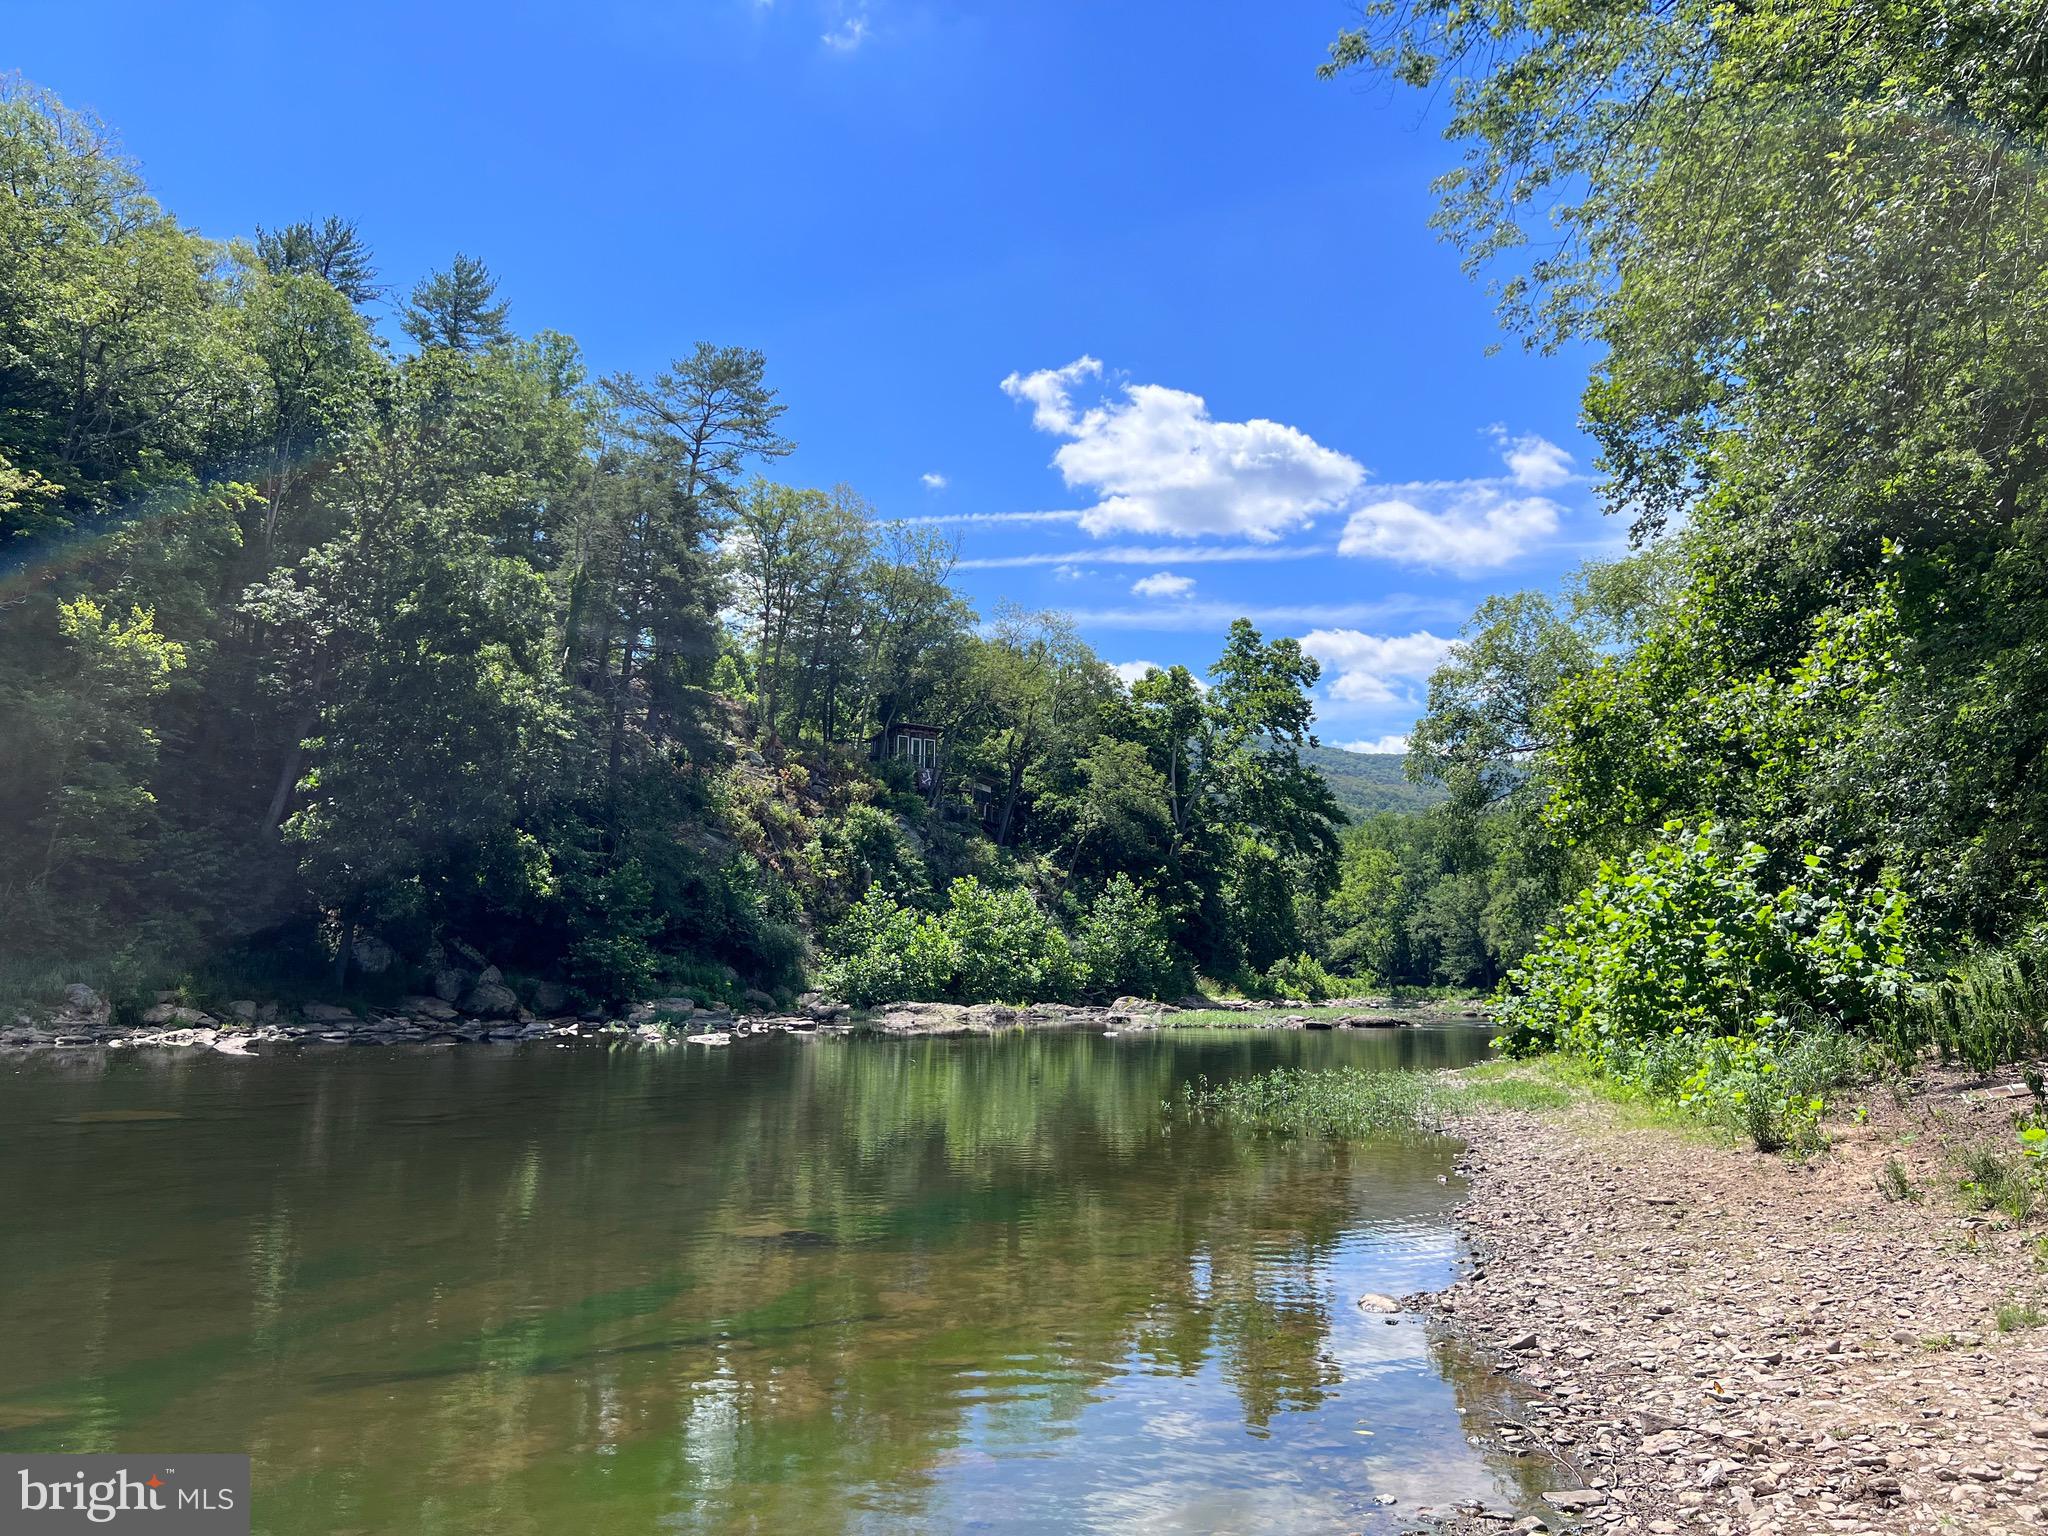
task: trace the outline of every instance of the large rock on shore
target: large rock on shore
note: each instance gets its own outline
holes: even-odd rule
[[[496,966],[488,966],[479,974],[474,985],[462,999],[460,1006],[464,1012],[480,1018],[503,1018],[515,1016],[520,1008],[517,996],[504,982],[502,974]]]

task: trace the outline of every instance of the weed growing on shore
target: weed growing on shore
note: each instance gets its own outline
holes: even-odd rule
[[[1919,1191],[1910,1178],[1901,1160],[1894,1156],[1887,1158],[1881,1169],[1877,1182],[1879,1190],[1887,1200],[1895,1202],[1918,1202]]]
[[[1177,1107],[1186,1113],[1213,1116],[1242,1127],[1302,1134],[1346,1137],[1409,1129],[1436,1130],[1443,1120],[1442,1090],[1424,1074],[1400,1071],[1369,1071],[1353,1068],[1318,1070],[1285,1068],[1213,1085],[1204,1078],[1183,1086]]]
[[[2002,1304],[1997,1308],[1994,1321],[1999,1332],[2010,1333],[2034,1329],[2048,1322],[2048,1314],[2044,1314],[2032,1301]]]
[[[2033,1215],[2039,1203],[2039,1182],[2030,1160],[2013,1156],[1989,1145],[1978,1145],[1966,1149],[1962,1156],[1964,1174],[1960,1192],[1980,1210],[2000,1210],[2016,1223],[2023,1223]]]

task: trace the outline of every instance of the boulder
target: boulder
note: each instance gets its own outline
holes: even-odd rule
[[[1385,1314],[1400,1312],[1400,1304],[1395,1298],[1379,1293],[1367,1293],[1358,1297],[1357,1304],[1364,1311]]]
[[[742,1001],[754,1010],[763,1011],[772,1009],[775,1005],[775,1000],[772,994],[757,988],[749,988],[742,993]]]
[[[141,1022],[152,1027],[165,1028],[191,1028],[212,1026],[216,1022],[202,1010],[166,1002],[153,1006],[142,1015]]]
[[[229,1003],[230,1011],[237,1019],[247,1022],[255,1022],[259,1015],[259,1005],[254,999],[238,999]]]
[[[457,1009],[437,996],[409,995],[400,999],[400,1006],[407,1014],[443,1022],[449,1021],[458,1017]]]
[[[63,989],[64,1004],[71,1010],[87,1013],[97,1012],[102,1006],[101,998],[94,989],[82,983],[73,983]]]
[[[482,1018],[503,1018],[515,1016],[519,1010],[518,999],[511,989],[504,984],[495,967],[487,969],[461,1001],[460,1006],[463,1012]]]
[[[482,968],[477,977],[477,985],[501,985],[505,979],[500,969],[494,965],[487,965]]]
[[[883,1032],[891,1034],[949,1036],[965,1035],[976,1032],[969,1021],[969,1009],[962,1005],[937,1003],[898,1003],[885,1008],[878,1021],[878,1026]]]
[[[390,944],[374,933],[363,933],[356,936],[351,947],[351,957],[356,967],[366,974],[377,975],[389,970],[397,960],[396,953]]]
[[[1146,1014],[1161,1014],[1178,1010],[1171,1004],[1159,1000],[1132,996],[1120,996],[1110,1004],[1110,1012],[1128,1016]]]
[[[731,1045],[732,1037],[729,1032],[716,1031],[693,1034],[685,1036],[687,1043],[714,1047]]]
[[[470,974],[458,967],[445,965],[435,969],[431,984],[434,995],[443,1002],[453,1004],[460,1000],[469,988],[471,981]]]
[[[308,1022],[319,1024],[342,1025],[353,1025],[359,1022],[359,1017],[353,1009],[336,1005],[314,1003],[304,1005],[300,1011]]]
[[[551,981],[542,980],[534,983],[531,989],[531,1005],[539,1013],[553,1015],[561,1012],[566,1005],[567,997],[565,989],[559,984]]]

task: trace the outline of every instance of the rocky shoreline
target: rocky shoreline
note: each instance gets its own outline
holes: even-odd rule
[[[1560,1115],[1497,1111],[1459,1122],[1470,1192],[1457,1217],[1474,1258],[1470,1274],[1445,1292],[1408,1298],[1448,1346],[1475,1352],[1516,1384],[1524,1408],[1480,1427],[1502,1451],[1545,1465],[1541,1512],[1445,1511],[1436,1529],[1472,1533],[1550,1527],[1647,1536],[1852,1536],[2043,1531],[2048,1517],[2048,1238],[2003,1216],[1967,1209],[1957,1194],[1965,1148],[2014,1146],[2013,1112],[2033,1102],[2018,1082],[1930,1070],[1896,1097],[1883,1088],[1838,1125],[1829,1151],[1799,1163],[1634,1124],[1609,1106],[1586,1103]]]
[[[813,992],[783,1010],[765,993],[748,993],[740,1008],[686,994],[647,1000],[615,1014],[566,1014],[560,989],[530,987],[524,1002],[494,966],[426,994],[406,995],[382,1004],[305,1003],[290,1005],[241,998],[211,1012],[163,995],[132,1024],[115,1022],[110,1004],[83,983],[68,987],[55,1007],[0,1024],[0,1051],[81,1048],[205,1048],[239,1056],[277,1045],[441,1045],[623,1039],[654,1046],[723,1047],[753,1037],[867,1034],[888,1037],[959,1037],[1033,1028],[1094,1030],[1110,1035],[1161,1028],[1185,1011],[1228,1016],[1203,1022],[1252,1029],[1398,1028],[1416,1023],[1416,1014],[1393,1012],[1385,999],[1349,998],[1313,1005],[1298,1001],[1255,1003],[1191,998],[1177,1004],[1126,996],[1106,1005],[895,1003],[861,1011]]]

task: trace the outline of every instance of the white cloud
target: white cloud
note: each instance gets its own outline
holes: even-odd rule
[[[905,518],[896,520],[911,525],[968,524],[1078,523],[1083,515],[1080,511],[1062,510],[970,512],[944,512]]]
[[[942,473],[933,471],[922,474],[920,478],[923,485],[930,490],[937,491],[946,489],[949,483],[948,478]]]
[[[862,8],[847,15],[838,26],[821,35],[820,41],[828,48],[841,52],[851,52],[858,49],[867,36],[870,24],[866,9]]]
[[[1282,561],[1327,556],[1333,552],[1333,545],[1310,545],[1138,546],[1114,545],[1074,550],[980,557],[958,561],[956,569],[1007,569],[1094,561],[1109,564],[1221,563]]]
[[[1335,675],[1327,688],[1329,700],[1349,704],[1379,704],[1395,702],[1401,697],[1394,684],[1411,683],[1427,677],[1441,661],[1453,641],[1422,629],[1407,635],[1378,636],[1350,628],[1315,629],[1301,637],[1301,646]]]
[[[1064,582],[1070,582],[1080,580],[1089,574],[1086,569],[1072,564],[1060,564],[1054,567],[1053,574],[1056,580]]]
[[[1504,565],[1556,530],[1563,510],[1557,503],[1543,496],[1510,497],[1483,481],[1472,481],[1457,487],[1434,509],[1402,496],[1372,501],[1351,513],[1339,542],[1340,552],[1346,555],[1466,572]]]
[[[1529,490],[1545,490],[1564,484],[1573,478],[1573,455],[1538,434],[1510,435],[1503,425],[1496,424],[1488,430],[1502,449],[1502,455],[1514,486]]]
[[[1158,385],[1121,385],[1121,397],[1077,409],[1072,393],[1083,382],[1102,378],[1101,361],[1086,355],[1061,368],[1010,374],[1000,385],[1007,395],[1031,403],[1035,428],[1067,439],[1052,459],[1068,485],[1093,489],[1102,498],[1079,519],[1091,535],[1123,530],[1180,536],[1231,535],[1266,543],[1345,501],[1365,477],[1362,466],[1345,454],[1322,446],[1294,427],[1262,419],[1231,423],[1212,419],[1202,396]]]
[[[1371,602],[1251,604],[1197,599],[1168,605],[1156,604],[1069,610],[1069,617],[1083,628],[1126,629],[1165,632],[1206,632],[1220,635],[1239,616],[1262,628],[1286,631],[1323,626],[1379,625],[1394,621],[1437,620],[1454,625],[1469,615],[1469,603],[1449,599],[1424,599],[1398,594]]]
[[[1360,740],[1333,744],[1341,750],[1357,753],[1375,755],[1405,755],[1409,749],[1409,735],[1401,733],[1393,733],[1369,740]]]
[[[1131,590],[1134,595],[1153,598],[1184,598],[1191,594],[1196,584],[1194,579],[1165,571],[1161,571],[1149,576],[1141,578],[1132,584]]]

